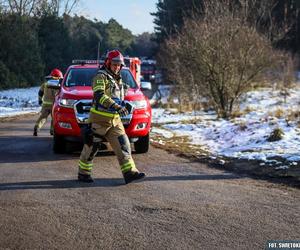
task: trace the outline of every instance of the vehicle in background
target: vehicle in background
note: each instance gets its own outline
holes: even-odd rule
[[[141,81],[149,81],[147,82],[155,83],[156,65],[156,60],[142,60],[141,65]]]
[[[124,58],[125,66],[129,68],[132,74],[136,81],[140,86],[141,82],[141,60],[137,57],[126,57]]]
[[[55,153],[62,153],[66,151],[66,141],[82,142],[81,134],[81,130],[87,123],[89,115],[89,111],[92,105],[93,93],[91,86],[93,77],[95,76],[99,68],[99,62],[90,60],[77,60],[75,65],[71,65],[67,70],[62,81],[60,90],[56,97],[52,110],[54,131],[53,140],[53,149]],[[149,100],[143,93],[141,90],[141,86],[135,80],[131,71],[128,67],[123,67],[121,71],[122,80],[130,86],[124,100],[129,101],[134,107],[131,121],[128,124],[123,122],[125,129],[130,141],[134,144],[134,148],[137,153],[144,153],[148,151],[149,147],[149,138],[152,116],[152,112]]]

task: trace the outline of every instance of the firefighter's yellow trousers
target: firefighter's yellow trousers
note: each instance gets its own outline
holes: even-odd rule
[[[97,153],[98,149],[98,144],[94,140],[95,136],[100,136],[104,137],[109,142],[117,157],[121,170],[123,174],[129,171],[138,171],[132,158],[131,153],[131,149],[129,140],[127,135],[126,135],[124,127],[120,119],[109,122],[97,123],[91,123],[85,131],[83,136],[84,140],[84,145],[80,156],[79,165],[79,173],[87,175],[91,175],[93,167],[93,161],[94,157]]]
[[[47,105],[43,105],[40,112],[40,115],[37,120],[34,127],[34,130],[38,130],[37,131],[41,128],[42,128],[46,121],[48,116],[51,115],[51,124],[50,131],[54,130],[53,129],[52,118],[52,106]]]

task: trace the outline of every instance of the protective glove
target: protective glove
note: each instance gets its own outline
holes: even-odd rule
[[[121,117],[127,116],[129,113],[127,109],[125,107],[119,106],[117,109],[117,111]]]

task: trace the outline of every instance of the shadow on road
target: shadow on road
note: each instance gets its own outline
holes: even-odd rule
[[[85,188],[104,187],[111,187],[125,185],[123,178],[95,178],[93,183],[83,183],[76,180],[55,180],[39,181],[25,182],[3,183],[0,184],[0,191],[9,190],[14,190],[37,189],[53,189],[76,188]],[[198,175],[176,176],[153,176],[147,177],[141,182],[162,181],[185,181],[208,180],[236,179],[243,178],[236,175],[227,174],[209,175]]]
[[[54,161],[66,159],[69,159],[73,157],[66,155],[55,155],[52,150],[52,137],[45,137],[39,136],[41,137],[25,136],[0,136],[0,163],[36,162],[47,161]]]
[[[67,143],[67,152],[64,154],[54,154],[52,147],[52,137],[48,136],[40,136],[36,137],[30,136],[0,136],[0,163],[38,162],[49,161],[54,161],[72,159],[79,159],[80,154],[82,149],[82,145],[78,143]],[[102,157],[114,155],[113,151],[104,150],[97,153],[97,157]]]
[[[48,136],[41,136],[35,137],[31,136],[0,136],[0,163],[13,163],[54,161],[72,159],[79,159],[80,154],[82,149],[82,144],[78,143],[71,143],[67,142],[67,148],[66,153],[62,154],[54,154],[52,147],[52,137]],[[108,150],[99,150],[96,157],[103,157],[115,155],[111,149]],[[136,154],[134,150],[131,154]]]

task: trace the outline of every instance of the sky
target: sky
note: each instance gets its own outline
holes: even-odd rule
[[[149,14],[152,12],[156,12],[156,4],[159,0],[108,0],[86,0],[80,2],[76,12],[77,15],[82,15],[89,19],[93,20],[95,18],[99,21],[108,22],[109,19],[113,18],[117,20],[123,27],[129,29],[135,36],[144,32],[150,32],[150,33],[154,31],[154,26],[153,21],[154,17]]]
[[[241,106],[241,111],[245,110],[240,117],[231,120],[217,119],[216,115],[212,112],[177,113],[173,110],[160,108],[152,110],[152,128],[150,137],[155,139],[156,135],[161,135],[157,143],[164,144],[164,138],[169,139],[175,136],[189,136],[191,145],[197,145],[197,150],[201,149],[209,152],[210,157],[214,159],[221,157],[226,157],[242,159],[253,159],[261,161],[261,167],[273,166],[276,169],[287,169],[297,164],[300,160],[300,118],[294,119],[288,122],[286,120],[287,114],[299,113],[299,105],[300,87],[290,90],[290,94],[287,98],[287,102],[284,103],[280,91],[267,88],[249,92]],[[37,92],[39,87],[24,89],[15,89],[0,91],[0,117],[5,117],[32,112],[39,112],[40,108],[38,104]],[[268,137],[275,128],[281,128],[284,133],[282,140],[271,142],[267,140]],[[163,102],[166,101],[170,92],[170,86],[163,85],[160,88]],[[278,156],[286,161],[275,160],[273,159]],[[275,115],[284,112],[283,116]],[[44,129],[50,129],[46,125]]]

